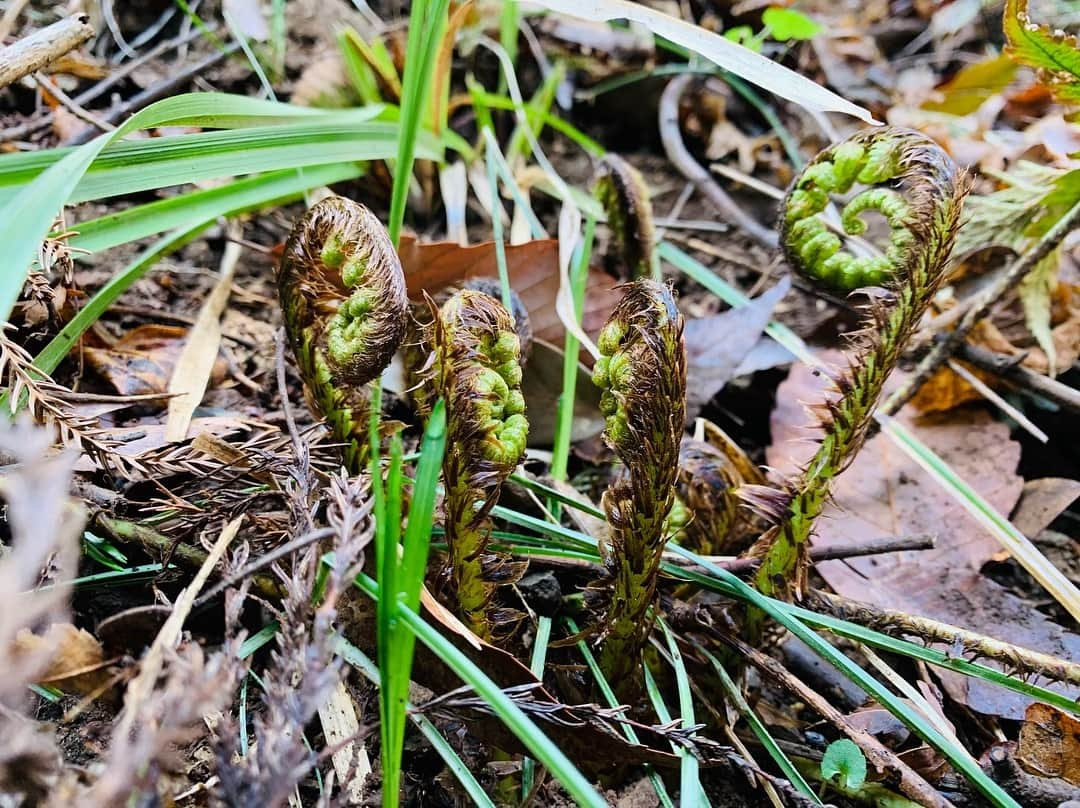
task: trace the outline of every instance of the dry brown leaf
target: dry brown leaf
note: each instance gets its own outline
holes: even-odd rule
[[[39,683],[53,686],[65,691],[86,695],[100,691],[112,677],[105,665],[105,659],[101,644],[92,634],[69,623],[52,623],[44,635],[33,634],[29,629],[22,629],[15,637],[15,652],[20,655],[40,655],[43,659],[43,668],[36,679]]]
[[[1021,497],[1012,515],[1011,520],[1015,527],[1025,535],[1034,538],[1048,528],[1053,521],[1080,496],[1080,481],[1064,478],[1049,477],[1027,481],[1024,485]]]
[[[884,435],[870,440],[834,486],[834,502],[820,518],[815,546],[851,543],[882,535],[937,534],[935,549],[819,563],[817,569],[833,589],[846,597],[931,618],[990,635],[1007,642],[1063,658],[1080,657],[1080,638],[1049,620],[1030,603],[1016,597],[980,574],[980,568],[1000,550],[999,544],[949,494]],[[1015,471],[1020,455],[1020,446],[1009,438],[1009,427],[980,410],[917,418],[904,410],[897,418],[946,461],[953,470],[1004,516],[1010,513],[1019,498],[1024,483]],[[790,474],[814,451],[809,418],[801,402],[813,403],[822,400],[823,379],[801,364],[779,388],[771,423],[773,442],[767,453],[767,464]],[[949,696],[983,713],[1019,719],[1031,700],[979,680],[941,672],[943,685]],[[1051,685],[1053,689],[1076,696],[1080,689]],[[844,360],[834,351],[827,359],[836,365]]]
[[[968,403],[983,400],[983,396],[966,380],[946,366],[935,372],[919,390],[913,398],[912,403],[919,412],[925,414],[946,412]],[[993,389],[999,385],[998,377],[962,362],[955,360]]]
[[[1050,705],[1035,703],[1026,710],[1020,732],[1016,759],[1025,770],[1040,777],[1061,778],[1074,785],[1080,786],[1080,720]]]
[[[177,361],[187,336],[187,328],[148,323],[127,332],[111,346],[106,348],[86,347],[83,353],[88,365],[121,395],[136,395],[166,392]],[[227,368],[225,362],[219,359],[212,378],[216,381],[224,378]]]
[[[432,295],[451,284],[458,284],[471,277],[499,277],[494,241],[463,248],[454,242],[420,243],[414,236],[402,235],[398,250],[405,273],[409,297],[419,299],[425,290]],[[557,345],[562,343],[565,329],[556,311],[555,302],[559,287],[558,241],[550,239],[506,246],[507,268],[511,285],[521,298],[531,318],[534,335],[538,338]],[[618,282],[601,271],[590,270],[587,280],[583,324],[584,331],[592,337],[597,334],[622,294],[614,288]]]

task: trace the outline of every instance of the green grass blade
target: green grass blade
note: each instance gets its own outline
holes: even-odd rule
[[[482,808],[496,808],[494,804],[465,764],[431,721],[421,714],[409,712],[409,717],[414,723],[443,760],[449,770],[459,782],[474,804]],[[381,689],[381,678],[375,663],[360,650],[343,638],[339,638],[336,651],[339,656],[362,673],[368,680]],[[411,704],[406,703],[406,712],[413,710]]]
[[[657,623],[664,637],[675,674],[680,708],[680,716],[684,729],[696,725],[690,682],[676,638],[665,620],[659,618]],[[700,802],[701,785],[698,760],[689,750],[681,749],[679,753],[682,760],[680,771],[680,807],[685,808],[693,808],[694,804],[708,805],[708,800]]]
[[[553,626],[553,621],[550,617],[538,616],[537,625],[530,662],[530,669],[534,676],[542,681],[546,662],[546,656]],[[523,798],[527,796],[532,789],[535,777],[535,761],[531,758],[526,757],[523,761],[521,786]]]
[[[606,802],[590,783],[565,755],[487,675],[435,629],[415,612],[402,606],[400,610],[400,617],[418,639],[442,660],[489,705],[492,710],[522,742],[535,759],[543,763],[579,805],[600,808],[605,808]],[[356,580],[356,585],[371,598],[379,599],[378,583],[362,573]]]
[[[414,0],[411,10],[406,46],[406,55],[402,94],[400,129],[397,147],[388,230],[393,244],[397,244],[403,222],[409,186],[416,154],[415,149],[421,122],[426,114],[432,81],[432,75],[436,54],[440,44],[438,33],[445,28],[449,0]]]

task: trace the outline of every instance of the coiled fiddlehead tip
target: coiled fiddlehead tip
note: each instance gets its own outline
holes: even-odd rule
[[[408,316],[408,302],[402,267],[384,226],[367,207],[342,197],[330,197],[314,205],[293,227],[276,274],[287,327],[295,353],[300,356],[304,343],[310,340],[329,366],[336,384],[363,386],[378,376],[390,362],[405,334]]]
[[[882,127],[863,131],[820,152],[794,180],[781,205],[781,244],[788,262],[795,270],[838,291],[851,291],[860,287],[884,285],[902,280],[925,252],[940,248],[940,233],[955,234],[955,222],[965,187],[952,160],[932,139],[917,131],[894,127]],[[891,231],[884,255],[856,255],[845,249],[841,237],[830,230],[820,215],[830,203],[832,195],[848,194],[855,185],[868,186],[842,205],[840,220],[845,233],[859,236],[868,228],[861,215],[871,209],[883,215]]]
[[[520,360],[523,367],[526,365],[527,359],[531,353],[534,336],[529,312],[521,298],[514,289],[510,289],[511,313],[513,318],[514,329],[518,337],[520,349]],[[498,278],[478,276],[467,280],[464,288],[484,293],[497,300],[502,301],[502,285]]]
[[[685,419],[686,356],[682,335],[683,319],[668,285],[649,280],[639,280],[626,285],[627,290],[598,336],[597,346],[601,354],[594,367],[593,380],[602,390],[600,406],[606,419],[605,440],[633,473],[635,465],[655,463],[658,459],[650,456],[662,446],[670,447],[672,476]]]
[[[652,274],[652,256],[655,244],[655,231],[648,189],[640,172],[618,154],[608,153],[601,159],[596,171],[593,188],[593,193],[604,209],[617,246],[621,252],[625,266],[623,273],[631,279],[646,278]]]
[[[437,367],[440,389],[447,402],[450,416],[450,431],[460,442],[450,450],[471,454],[474,460],[473,484],[484,485],[501,481],[510,474],[524,453],[528,432],[524,398],[520,389],[522,370],[519,362],[520,346],[511,316],[498,300],[482,292],[465,289],[454,294],[441,307],[436,325]]]
[[[739,500],[737,492],[742,483],[739,473],[730,459],[710,444],[685,437],[680,446],[677,486],[678,499],[686,513],[680,526],[685,536],[687,545],[709,555],[730,553]]]

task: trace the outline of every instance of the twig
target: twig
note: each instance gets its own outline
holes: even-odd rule
[[[206,560],[208,554],[202,549],[182,542],[176,541],[138,522],[114,518],[103,513],[98,513],[93,520],[94,525],[112,539],[119,542],[138,544],[150,556],[156,558],[165,558],[189,569],[198,570]],[[283,596],[282,588],[270,577],[257,575],[252,579],[254,588],[265,597],[277,599]]]
[[[116,128],[93,113],[83,108],[69,96],[54,82],[47,79],[36,72],[32,78],[40,89],[52,96],[65,108],[82,121],[91,125],[102,131],[110,131]]]
[[[30,0],[15,0],[9,4],[0,20],[0,42],[7,38],[11,32],[18,17],[22,11],[28,4]]]
[[[899,635],[913,635],[927,642],[941,643],[978,658],[994,659],[1007,665],[1014,674],[1022,676],[1039,676],[1052,680],[1080,686],[1080,664],[1016,646],[981,634],[928,618],[871,605],[819,590],[813,589],[806,605],[811,609],[894,636]]]
[[[958,357],[985,371],[992,373],[1014,385],[1022,391],[1048,400],[1074,413],[1080,414],[1080,391],[1027,368],[1022,365],[1023,355],[1011,356],[997,353],[963,342],[957,349]]]
[[[212,54],[183,70],[133,96],[124,103],[102,116],[104,120],[111,124],[115,124],[153,102],[174,93],[176,89],[185,85],[196,76],[219,63],[239,49],[239,44],[233,43],[225,49]],[[66,146],[81,145],[94,137],[94,129],[88,128],[77,133],[62,144]]]
[[[976,324],[987,316],[996,303],[1023,280],[1039,263],[1057,247],[1072,230],[1080,226],[1080,202],[1078,202],[1030,249],[1013,262],[1002,276],[968,310],[955,329],[938,336],[937,341],[902,387],[890,395],[880,408],[880,412],[894,416],[940,368],[966,338]]]
[[[779,662],[733,636],[721,635],[722,640],[730,645],[750,663],[761,670],[769,679],[785,688],[818,713],[859,746],[873,766],[880,771],[888,771],[898,777],[898,789],[907,797],[923,805],[938,808],[946,808],[952,804],[923,778],[872,735],[852,725],[839,710],[830,704],[819,694],[791,673]]]
[[[1049,441],[1049,436],[1014,406],[1007,401],[981,379],[965,367],[952,359],[948,359],[946,364],[950,370],[974,388],[976,392],[995,405],[1016,422],[1022,428],[1036,439],[1045,444]]]
[[[127,79],[130,74],[147,63],[201,36],[201,32],[195,31],[160,43],[137,59],[131,60],[111,71],[108,76],[73,98],[75,104],[84,108],[90,103],[114,87]],[[16,126],[0,131],[0,142],[21,140],[34,133],[51,125],[55,118],[54,113],[50,111]]]
[[[0,51],[0,89],[15,81],[40,69],[89,40],[94,34],[94,30],[89,24],[89,15],[77,14],[59,21],[22,39]]]
[[[765,247],[774,248],[778,245],[778,236],[772,229],[764,227],[743,211],[713,179],[709,172],[696,161],[684,143],[679,126],[679,102],[683,93],[694,78],[693,74],[682,74],[669,82],[661,97],[659,108],[659,130],[667,157],[685,177],[689,180],[732,222]]]
[[[809,554],[810,560],[814,562],[874,555],[893,552],[932,549],[936,542],[936,536],[932,534],[917,534],[909,536],[885,536],[858,543],[829,547],[811,547]],[[761,558],[741,558],[733,560],[717,562],[719,566],[736,575],[748,575],[756,571],[761,562]],[[667,559],[680,566],[694,567],[681,556],[674,556]]]

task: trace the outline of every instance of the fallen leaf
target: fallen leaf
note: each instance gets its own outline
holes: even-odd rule
[[[684,330],[688,362],[687,377],[687,419],[691,421],[734,375],[736,370],[760,339],[776,305],[789,291],[791,284],[790,277],[786,276],[779,283],[746,305],[717,314],[687,321]]]
[[[258,42],[264,42],[268,40],[270,35],[269,27],[259,0],[223,0],[223,12],[243,35]]]
[[[833,502],[820,517],[814,546],[822,547],[860,541],[874,536],[932,533],[939,537],[935,549],[822,562],[815,567],[834,590],[845,597],[930,618],[986,634],[1016,645],[1067,659],[1080,657],[1080,638],[1047,619],[1037,608],[980,574],[980,567],[997,554],[1001,546],[937,483],[886,436],[880,435],[867,442],[849,468],[837,478],[833,491]],[[1015,472],[1020,455],[1020,445],[1009,438],[1009,427],[981,410],[917,418],[905,410],[896,417],[1001,514],[1008,515],[1020,497],[1023,481]],[[798,365],[777,391],[777,406],[771,418],[773,444],[767,450],[767,463],[782,472],[791,474],[813,453],[816,443],[806,441],[810,420],[801,402],[818,402],[824,397],[825,380],[804,365]],[[1031,699],[976,679],[937,670],[948,695],[980,713],[1020,719]],[[1050,688],[1076,697],[1080,690],[1051,683]],[[827,359],[836,365],[845,361],[837,352],[830,352]],[[895,374],[890,384],[899,384],[900,376]]]
[[[344,63],[340,55],[332,55],[317,60],[308,64],[296,81],[290,101],[296,105],[323,108],[343,108],[356,104],[356,94],[345,71]]]
[[[121,395],[138,395],[156,393],[165,393],[187,336],[187,328],[155,324],[141,325],[127,332],[111,346],[105,348],[85,347],[83,353],[89,367]],[[215,379],[224,378],[226,367],[223,361],[215,369]]]
[[[498,277],[495,244],[490,242],[464,247],[452,242],[421,243],[413,236],[403,234],[398,250],[405,274],[409,297],[419,299],[425,290],[432,295],[448,285],[459,284],[471,277]],[[507,268],[511,286],[517,292],[529,313],[535,337],[551,343],[561,344],[565,330],[554,306],[559,287],[558,242],[553,238],[506,246]],[[602,272],[590,269],[588,276],[582,322],[584,331],[593,338],[599,332],[621,294],[615,287],[619,282]]]
[[[1025,481],[1020,499],[1013,512],[1011,520],[1015,527],[1028,537],[1036,537],[1045,529],[1080,496],[1080,481],[1064,478],[1055,478],[1051,477]]]
[[[1026,711],[1020,731],[1016,757],[1021,766],[1030,773],[1042,777],[1060,778],[1080,787],[1080,720],[1050,705],[1034,703]]]
[[[106,667],[102,646],[92,634],[69,623],[53,623],[43,635],[34,634],[28,629],[23,629],[15,636],[15,653],[22,655],[40,655],[43,659],[43,668],[36,678],[37,683],[50,685],[65,691],[86,695],[97,692],[109,682],[112,676]]]

